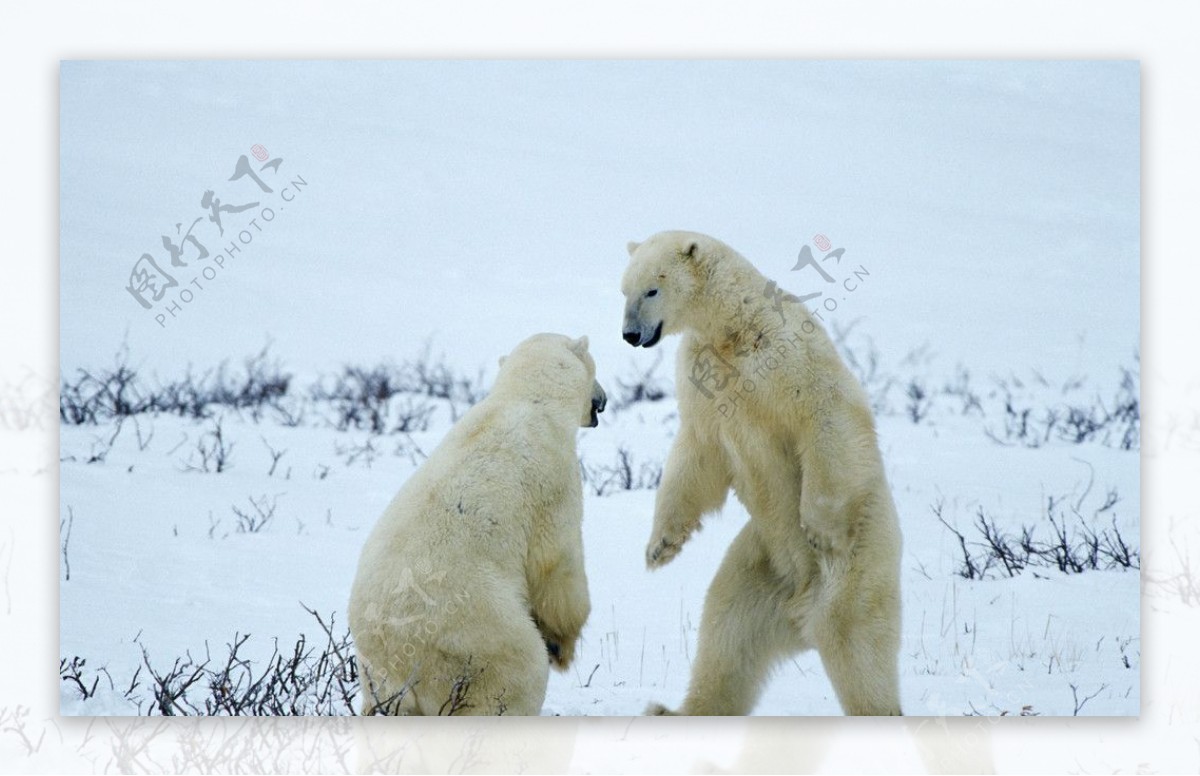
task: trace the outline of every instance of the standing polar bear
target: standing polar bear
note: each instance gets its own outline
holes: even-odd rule
[[[557,334],[538,334],[522,342],[501,364],[492,392],[463,416],[395,497],[369,535],[361,556],[349,604],[349,624],[357,649],[362,680],[362,714],[539,714],[544,700],[550,662],[563,671],[573,660],[575,645],[590,610],[582,547],[582,494],[575,440],[579,426],[594,426],[606,403],[585,338],[574,340]]]
[[[752,517],[730,547],[707,593],[689,691],[678,713],[654,704],[650,714],[741,715],[751,712],[772,666],[800,650],[817,649],[846,714],[900,715],[898,682],[900,533],[865,392],[840,359],[826,333],[795,297],[785,296],[737,252],[716,239],[696,233],[674,231],[658,233],[641,244],[629,243],[631,260],[621,284],[625,296],[624,339],[633,346],[652,347],[663,335],[684,334],[676,368],[680,427],[665,466],[646,554],[648,568],[658,568],[673,559],[707,513],[720,509],[731,487]]]

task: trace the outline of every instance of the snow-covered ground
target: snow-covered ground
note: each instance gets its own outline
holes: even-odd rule
[[[658,355],[627,348],[619,333],[624,243],[663,228],[698,228],[730,242],[790,292],[812,293],[819,278],[790,272],[800,248],[824,234],[866,278],[826,316],[876,401],[881,443],[904,528],[902,698],[907,714],[1138,714],[1140,661],[1138,569],[1070,572],[1036,564],[1012,576],[996,564],[980,579],[964,579],[957,527],[979,559],[978,511],[1009,538],[1032,526],[1037,544],[1051,541],[1053,515],[1077,544],[1089,528],[1139,549],[1139,442],[1126,415],[1089,434],[1089,424],[1138,399],[1138,70],[1130,63],[517,63],[64,63],[62,75],[62,380],[111,369],[121,348],[143,391],[229,363],[232,381],[243,358],[266,346],[291,379],[286,392],[256,413],[213,404],[200,420],[160,411],[61,427],[61,508],[64,530],[60,658],[82,657],[87,700],[64,681],[63,714],[145,714],[152,694],[144,659],[161,672],[183,656],[220,660],[237,635],[251,634],[239,654],[257,660],[324,637],[306,606],[344,628],[346,599],[362,540],[383,507],[466,403],[399,393],[384,432],[338,427],[336,407],[312,395],[348,365],[437,363],[486,389],[496,357],[535,330],[590,335],[601,381],[616,398]],[[631,458],[634,485],[651,485],[677,427],[670,372],[676,342],[666,341],[656,374],[667,396],[614,409],[579,437],[585,484],[585,545],[593,610],[574,669],[552,677],[545,714],[634,715],[652,700],[676,704],[687,686],[704,591],[746,512],[732,499],[670,566],[651,575],[642,567],[654,490],[606,482],[623,448]],[[840,710],[814,653],[782,664],[756,713],[834,715]],[[145,310],[125,287],[144,252],[179,282]],[[209,189],[230,206],[258,200],[259,207],[194,226],[209,259],[183,239]],[[220,474],[202,460],[218,422],[231,454]],[[425,430],[392,431],[400,413],[431,408]],[[161,237],[183,247],[185,267],[172,267]],[[232,177],[243,154],[264,182]],[[256,505],[274,516],[255,531]]]

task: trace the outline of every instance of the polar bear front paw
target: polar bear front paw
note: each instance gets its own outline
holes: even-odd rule
[[[685,540],[666,536],[656,536],[651,539],[646,548],[646,563],[648,569],[655,569],[663,566],[670,562],[680,551]]]
[[[568,642],[561,640],[549,638],[544,639],[550,664],[558,671],[565,671],[573,660],[574,656],[574,642]]]
[[[675,716],[680,714],[659,703],[651,703],[646,709],[644,713],[645,716]]]

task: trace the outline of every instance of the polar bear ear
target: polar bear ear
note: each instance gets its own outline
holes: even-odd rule
[[[587,352],[589,344],[588,337],[584,335],[571,343],[571,350],[578,355],[582,356]]]
[[[682,255],[686,258],[695,258],[698,250],[698,242],[692,241],[687,246]]]
[[[640,246],[640,243],[635,241],[631,241],[627,243],[627,250],[630,256],[632,256]]]

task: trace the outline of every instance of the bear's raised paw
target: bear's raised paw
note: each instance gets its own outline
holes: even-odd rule
[[[646,564],[648,569],[654,569],[667,565],[682,549],[683,540],[675,540],[666,536],[651,538],[646,550]]]

